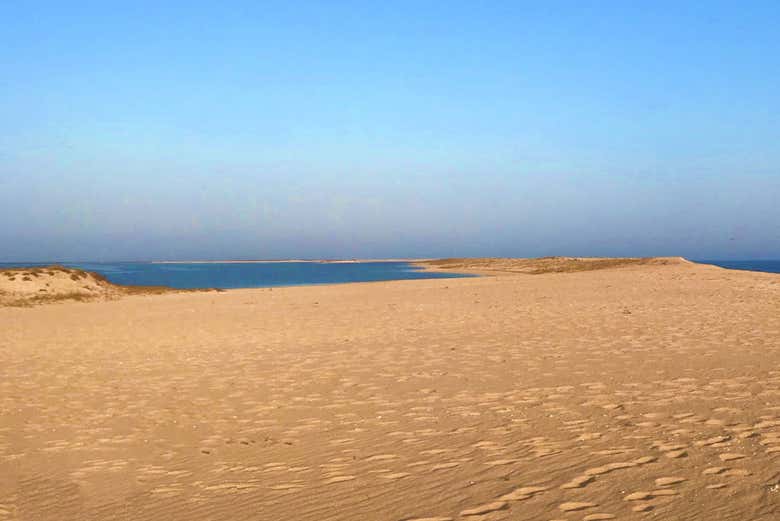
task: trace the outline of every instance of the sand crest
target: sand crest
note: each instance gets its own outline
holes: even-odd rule
[[[0,269],[0,306],[21,306],[25,307],[67,301],[87,301],[110,300],[132,295],[144,295],[188,291],[159,286],[126,286],[114,284],[98,273],[55,265],[41,267]]]

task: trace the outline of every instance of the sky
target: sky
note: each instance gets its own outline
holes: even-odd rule
[[[476,256],[635,256],[680,255],[695,259],[780,259],[780,2],[544,1],[244,2],[185,1],[81,2],[5,0],[0,11],[0,261],[88,261],[200,259],[373,258]]]

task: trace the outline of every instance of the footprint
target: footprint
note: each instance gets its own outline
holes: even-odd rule
[[[578,511],[598,506],[597,504],[586,502],[566,502],[559,505],[559,510],[566,512]]]
[[[742,459],[746,457],[744,454],[734,453],[724,453],[719,455],[719,458],[723,461],[732,461]]]
[[[434,465],[431,469],[431,471],[436,471],[450,469],[458,466],[461,464],[458,462],[449,462],[447,463],[443,463]]]
[[[384,461],[396,459],[398,458],[398,456],[394,454],[381,454],[379,455],[375,455],[368,458],[367,457],[365,461],[371,462],[372,461]]]
[[[686,481],[686,478],[678,477],[662,477],[655,480],[656,485],[660,487],[664,487],[672,485]]]
[[[682,444],[668,444],[657,442],[653,444],[662,452],[666,452],[673,451],[682,450],[687,448],[687,446]]]
[[[664,454],[669,458],[676,459],[684,457],[688,456],[687,455],[687,451],[683,449],[679,450],[675,450],[667,452]]]
[[[594,455],[616,455],[625,454],[625,453],[634,451],[637,449],[608,449],[606,450],[602,450],[593,452]]]
[[[386,479],[395,480],[403,478],[411,475],[410,473],[400,472],[396,472],[398,473],[381,474],[379,477]]]
[[[677,495],[679,493],[675,490],[671,489],[659,489],[648,492],[646,491],[641,491],[632,493],[625,496],[624,499],[626,501],[642,501],[652,499],[656,497],[669,496]]]
[[[493,467],[494,466],[500,466],[505,465],[512,464],[522,461],[518,459],[500,459],[502,460],[497,460],[486,462],[485,465]]]
[[[585,470],[584,473],[587,476],[596,476],[605,474],[616,470],[634,467],[638,465],[633,462],[617,462],[598,467]]]
[[[625,501],[636,501],[652,499],[652,495],[650,492],[640,491],[636,492],[626,495],[624,498]]]
[[[570,481],[560,486],[561,489],[570,489],[581,488],[585,486],[594,481],[594,477],[592,476],[585,475],[576,477]]]
[[[745,469],[729,469],[722,473],[723,476],[744,477],[751,475],[750,471],[749,471]]]
[[[279,491],[299,489],[304,487],[304,485],[299,483],[280,483],[282,484],[273,485],[269,487],[271,490],[275,490]]]
[[[632,461],[637,465],[643,465],[649,463],[651,463],[657,461],[657,458],[653,456],[643,456]]]
[[[678,491],[671,489],[659,489],[650,492],[651,496],[654,497],[675,496],[674,495],[679,495]]]
[[[694,443],[698,446],[708,446],[719,443],[722,443],[729,440],[731,438],[728,436],[718,436],[704,440],[701,440]]]
[[[508,503],[505,501],[496,501],[476,507],[462,511],[460,514],[462,516],[470,516],[481,515],[505,509],[508,507]]]
[[[547,490],[547,487],[521,487],[498,498],[503,501],[515,501],[524,500],[529,498],[535,494],[537,494]]]
[[[343,482],[350,481],[355,479],[355,476],[351,475],[342,475],[338,476],[334,476],[324,481],[325,484],[333,484]]]

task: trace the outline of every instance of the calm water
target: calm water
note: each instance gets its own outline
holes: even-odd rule
[[[128,285],[146,285],[165,286],[184,289],[189,288],[237,288],[268,287],[396,280],[470,277],[464,274],[438,273],[423,271],[407,262],[324,263],[291,262],[287,263],[206,263],[202,264],[180,263],[155,264],[151,263],[63,263],[65,266],[98,272],[114,283]],[[46,265],[46,263],[26,263],[22,264],[0,263],[0,267]]]
[[[137,263],[63,263],[67,266],[101,273],[113,283],[131,285],[159,285],[177,288],[235,288],[268,287],[395,280],[468,277],[472,275],[425,272],[407,262],[325,263],[292,262],[288,263],[215,263],[201,264],[179,263],[161,264]],[[704,261],[696,261],[732,269],[748,270],[780,273],[780,260],[756,261]],[[48,263],[0,263],[0,267],[45,265]]]
[[[714,265],[730,269],[757,271],[773,273],[780,273],[780,260],[748,260],[740,261],[718,260],[701,260],[696,262]]]

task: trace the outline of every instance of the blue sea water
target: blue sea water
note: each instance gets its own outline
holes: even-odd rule
[[[295,262],[273,263],[155,263],[141,262],[95,263],[84,262],[80,263],[62,263],[66,266],[102,273],[110,282],[126,285],[166,286],[183,289],[204,288],[218,288],[222,289],[289,286],[416,279],[451,278],[468,277],[473,275],[450,273],[440,273],[424,271],[408,262],[370,262],[348,263]],[[780,260],[731,261],[725,260],[700,260],[700,262],[733,269],[780,273]],[[0,268],[22,266],[42,266],[52,263],[0,263]]]
[[[738,261],[722,260],[698,260],[694,262],[710,264],[730,269],[756,271],[774,273],[780,273],[780,260],[742,260]]]
[[[473,275],[424,271],[408,262],[372,262],[338,263],[303,262],[263,263],[163,263],[122,262],[118,263],[61,263],[65,266],[100,273],[113,283],[127,285],[164,286],[182,289],[207,288],[219,288],[223,289],[240,288],[269,287],[416,279],[454,278],[469,277]],[[43,266],[51,263],[0,263],[0,268],[20,266]]]

